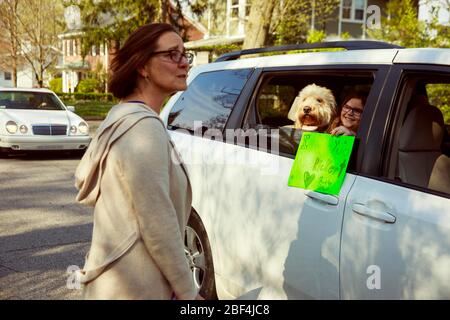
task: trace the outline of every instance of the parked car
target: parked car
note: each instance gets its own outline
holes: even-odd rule
[[[196,283],[205,297],[227,299],[421,299],[450,298],[450,49],[407,49],[376,41],[350,41],[329,43],[245,50],[226,54],[212,63],[193,68],[188,78],[188,89],[173,96],[162,111],[161,116],[189,171],[193,192],[193,209],[186,232],[186,250]],[[337,196],[291,187],[287,184],[301,134],[294,129],[286,129],[292,122],[287,117],[289,109],[300,90],[311,82],[331,89],[338,103],[350,89],[368,90],[368,97],[343,185]],[[345,51],[311,52],[273,55],[275,51],[342,47]],[[242,55],[270,52],[269,56],[238,59]],[[248,135],[251,128],[256,136]],[[228,132],[232,138],[223,139]]]
[[[81,151],[87,148],[90,142],[89,131],[88,124],[80,117],[74,113],[74,107],[66,107],[52,90],[44,89],[0,88],[0,153],[5,154],[12,151],[27,150],[64,150]]]

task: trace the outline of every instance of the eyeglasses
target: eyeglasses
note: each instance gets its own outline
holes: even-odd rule
[[[186,52],[181,52],[178,50],[169,50],[165,51],[159,51],[151,53],[151,55],[164,54],[165,54],[170,57],[171,61],[178,64],[181,63],[183,57],[184,58],[187,60],[188,64],[192,64],[194,56],[192,53]]]
[[[363,110],[358,108],[354,108],[346,104],[343,107],[343,112],[344,110],[347,114],[348,113],[352,112],[355,116],[360,117],[363,111]]]

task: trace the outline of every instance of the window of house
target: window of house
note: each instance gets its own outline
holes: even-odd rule
[[[367,97],[369,93],[374,79],[372,72],[350,72],[322,73],[319,71],[313,73],[309,72],[293,72],[271,73],[263,74],[263,81],[262,81],[256,97],[250,106],[244,121],[244,130],[255,129],[266,137],[267,136],[277,135],[278,145],[279,150],[272,150],[267,140],[264,142],[268,152],[275,152],[279,151],[280,154],[288,157],[292,157],[296,154],[302,133],[301,129],[295,127],[295,123],[289,116],[290,111],[294,104],[298,103],[298,96],[302,89],[311,84],[326,88],[330,90],[336,102],[336,117],[332,117],[329,124],[340,115],[343,103],[350,93],[356,91]],[[355,115],[355,111],[351,110],[350,113]],[[259,150],[262,146],[258,145]],[[360,113],[359,117],[363,117]]]
[[[169,115],[168,125],[169,129],[177,129],[179,128],[193,131],[201,126],[204,129],[216,129],[223,130],[230,114],[241,92],[251,73],[251,69],[238,69],[204,73],[199,75],[190,83],[188,88],[177,101]]]
[[[364,21],[364,18],[365,10],[367,6],[367,0],[343,0],[341,1],[342,11],[342,19],[345,21],[351,21],[360,22]]]
[[[244,33],[244,26],[250,12],[250,5],[249,1],[245,0],[228,0],[227,26],[227,35],[233,35],[240,34]]]
[[[4,75],[4,80],[10,81],[11,79],[12,81],[12,73],[10,72],[5,72]]]
[[[389,177],[399,183],[426,191],[438,192],[450,195],[450,75],[436,74],[410,74],[404,82],[403,95],[397,103],[398,117],[397,123],[394,129],[394,138],[391,142],[392,147],[390,156]]]

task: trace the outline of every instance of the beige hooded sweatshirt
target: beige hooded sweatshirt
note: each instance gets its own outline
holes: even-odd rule
[[[123,103],[113,107],[105,120],[101,125],[77,168],[75,185],[79,190],[77,201],[94,207],[94,223],[91,247],[83,269],[78,274],[78,278],[84,286],[83,293],[85,299],[170,299],[174,293],[177,299],[194,299],[197,293],[184,251],[184,232],[191,208],[191,189],[187,173],[158,115],[144,104],[132,103]]]

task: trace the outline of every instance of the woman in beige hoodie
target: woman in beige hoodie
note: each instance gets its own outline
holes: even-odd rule
[[[77,201],[94,207],[94,221],[92,243],[84,268],[77,274],[82,284],[84,299],[200,299],[184,251],[184,232],[191,208],[191,189],[188,176],[159,117],[159,112],[165,99],[172,93],[186,89],[186,77],[192,56],[185,51],[182,39],[169,24],[150,24],[138,28],[117,52],[111,64],[112,75],[109,84],[109,90],[122,101],[113,107],[97,132],[76,171],[76,186],[79,190]]]

